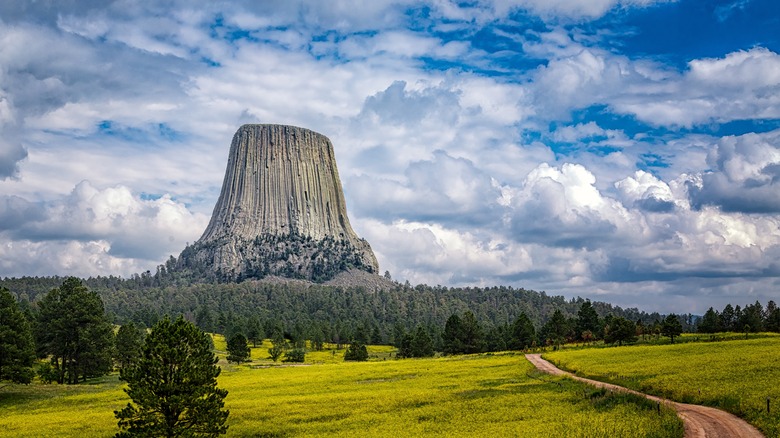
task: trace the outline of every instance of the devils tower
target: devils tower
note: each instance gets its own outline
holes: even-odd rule
[[[254,124],[241,126],[233,137],[223,186],[208,226],[199,240],[184,250],[178,264],[207,278],[211,272],[220,281],[236,281],[273,275],[322,282],[343,271],[357,269],[373,273],[378,271],[377,261],[367,241],[358,237],[349,223],[344,196],[335,161],[333,145],[327,137],[307,129],[285,125]]]

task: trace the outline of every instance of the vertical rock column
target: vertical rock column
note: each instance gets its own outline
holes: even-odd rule
[[[358,237],[352,229],[347,216],[346,205],[335,161],[333,146],[328,138],[310,130],[292,126],[258,124],[241,126],[233,137],[223,187],[209,224],[203,235],[195,245],[199,259],[205,262],[211,259],[219,271],[241,274],[251,266],[279,263],[279,255],[272,255],[273,260],[263,260],[263,256],[274,252],[274,248],[257,248],[258,242],[280,241],[303,238],[314,243],[310,254],[294,254],[290,263],[296,262],[298,271],[295,276],[311,277],[309,262],[303,259],[317,257],[318,242],[325,241],[340,248],[339,258],[354,261],[346,264],[373,272],[378,270],[376,259],[368,243]],[[335,263],[326,256],[320,256],[319,263]],[[355,254],[343,254],[350,250]]]

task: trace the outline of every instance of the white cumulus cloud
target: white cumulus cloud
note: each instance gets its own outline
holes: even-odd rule
[[[143,199],[124,186],[97,188],[87,181],[82,181],[68,196],[38,205],[19,199],[7,198],[3,209],[0,203],[0,218],[16,211],[17,215],[1,233],[6,238],[12,237],[19,242],[6,244],[6,256],[1,262],[12,272],[23,272],[23,266],[30,261],[12,258],[20,253],[32,256],[43,253],[45,248],[52,248],[68,261],[57,265],[56,273],[67,274],[66,268],[72,267],[75,272],[81,272],[76,268],[87,267],[90,273],[111,272],[110,268],[121,268],[115,274],[131,275],[128,269],[143,266],[149,269],[167,259],[169,255],[177,255],[186,242],[194,242],[205,228],[208,219],[205,215],[192,213],[184,205],[173,200],[167,195],[154,199]]]

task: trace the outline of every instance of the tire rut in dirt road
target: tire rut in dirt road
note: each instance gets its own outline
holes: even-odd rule
[[[554,375],[565,376],[597,387],[615,391],[620,391],[638,395],[657,402],[666,404],[674,408],[684,423],[685,431],[685,438],[754,438],[765,437],[755,427],[730,413],[714,408],[675,402],[629,389],[616,385],[580,377],[560,369],[551,363],[541,358],[541,354],[527,354],[525,357],[539,370]]]

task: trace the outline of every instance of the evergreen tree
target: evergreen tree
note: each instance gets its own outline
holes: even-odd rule
[[[530,319],[525,313],[521,313],[513,323],[511,329],[511,339],[509,347],[515,350],[524,350],[532,347],[535,345],[536,333],[534,326]]]
[[[353,341],[356,341],[361,344],[365,345],[369,343],[369,338],[368,333],[364,325],[360,324],[354,332],[354,334],[352,337]]]
[[[254,348],[256,348],[258,341],[262,341],[263,333],[263,329],[260,320],[257,315],[253,315],[247,322],[247,338],[249,342],[252,342]]]
[[[199,308],[196,314],[195,319],[196,325],[202,330],[206,332],[214,332],[214,318],[212,313],[209,307],[204,305]]]
[[[269,355],[271,359],[275,362],[284,354],[288,347],[287,342],[281,330],[277,330],[271,340],[272,347],[268,349]]]
[[[769,300],[766,307],[764,311],[764,319],[766,320],[772,312],[778,308],[774,300]]]
[[[344,361],[368,361],[368,354],[366,346],[362,343],[356,340],[353,340],[346,349],[344,357]]]
[[[380,345],[384,343],[383,338],[380,329],[378,325],[373,325],[373,328],[372,328],[370,340],[371,344],[376,345]]]
[[[466,311],[461,318],[455,314],[451,315],[445,324],[445,328],[442,334],[443,348],[445,353],[452,354],[471,354],[483,351],[484,345],[484,335],[481,327],[476,319],[475,315],[470,311]]]
[[[116,361],[121,372],[122,369],[135,366],[140,356],[144,341],[144,333],[140,330],[131,322],[120,327],[116,336]]]
[[[733,327],[733,331],[740,332],[744,331],[743,330],[742,314],[743,312],[740,306],[738,304],[734,309],[734,314],[733,321],[734,319]]]
[[[313,333],[311,341],[311,348],[317,351],[322,351],[324,348],[324,335],[322,329],[319,327],[315,327]]]
[[[423,326],[418,326],[414,333],[404,333],[401,344],[398,348],[398,358],[421,357],[432,357],[437,353],[433,345],[433,340]]]
[[[410,349],[411,357],[432,357],[435,353],[432,339],[426,330],[422,326],[418,326],[410,341]]]
[[[645,340],[645,335],[647,332],[647,328],[641,319],[638,319],[635,324],[636,324],[636,332],[637,336],[641,336],[643,340],[644,338]],[[585,338],[583,335],[583,340],[587,341]]]
[[[464,313],[462,320],[462,338],[463,352],[467,354],[472,354],[482,352],[484,348],[484,334],[482,329],[474,314],[470,310]]]
[[[60,287],[50,291],[40,302],[36,337],[40,356],[51,356],[51,362],[57,373],[57,382],[74,384],[83,379],[104,375],[111,371],[114,343],[113,329],[105,314],[102,300],[96,293],[88,291],[79,279],[71,277],[65,280]]]
[[[589,331],[595,337],[601,330],[601,323],[598,315],[589,300],[585,300],[582,304],[577,314],[576,327],[576,336],[583,341],[582,332]]]
[[[393,345],[400,349],[403,341],[406,335],[407,335],[406,331],[404,327],[401,323],[397,322],[393,325],[393,331],[392,329],[393,337]]]
[[[720,331],[720,315],[711,306],[705,313],[702,318],[698,328],[698,332],[703,333],[715,333]]]
[[[414,357],[412,347],[413,335],[409,333],[404,333],[401,338],[397,346],[398,350],[397,355],[398,358],[410,358]]]
[[[448,354],[456,354],[464,352],[464,347],[462,339],[463,337],[463,324],[460,317],[456,314],[452,314],[446,322],[444,330],[442,334],[443,351]]]
[[[566,319],[560,309],[556,309],[551,317],[542,328],[541,333],[542,341],[548,344],[553,345],[555,349],[565,342],[565,337],[569,330]]]
[[[674,338],[680,335],[683,331],[682,326],[676,314],[670,314],[664,319],[663,324],[661,330],[662,335],[670,338],[672,345],[674,342]]]
[[[284,357],[283,362],[294,363],[303,363],[305,360],[306,348],[293,348],[288,350],[284,353]]]
[[[738,325],[741,326],[743,331],[748,332],[760,332],[764,329],[763,325],[764,313],[763,306],[757,301],[752,305],[746,305],[741,314]],[[749,330],[744,329],[748,325]]]
[[[240,363],[248,360],[250,356],[250,349],[246,337],[240,333],[236,333],[227,341],[227,349],[228,355],[226,359],[230,362]]]
[[[724,308],[720,315],[720,327],[725,331],[735,331],[736,317],[734,308],[731,304],[727,304]]]
[[[194,325],[179,317],[173,322],[166,316],[154,326],[146,340],[137,366],[123,369],[120,377],[129,383],[125,391],[133,401],[120,411],[114,412],[121,430],[115,437],[124,438],[141,436],[184,437],[214,437],[227,432],[226,422],[229,412],[223,409],[227,390],[217,388],[217,379],[221,370],[216,364],[218,359],[210,349],[208,337]]]
[[[306,348],[306,331],[303,325],[299,321],[295,323],[293,331],[291,335],[291,343],[293,348],[302,350]]]
[[[510,329],[505,323],[500,325],[490,327],[487,332],[485,338],[485,350],[491,352],[504,351],[508,349],[509,335]]]
[[[609,326],[605,326],[605,330],[604,341],[607,343],[622,345],[624,343],[631,343],[637,341],[636,330],[636,324],[628,319],[621,317],[615,317],[611,319]]]
[[[777,306],[774,301],[770,300],[767,305],[766,310],[765,329],[772,332],[780,332],[780,307]]]
[[[0,381],[7,380],[17,383],[29,384],[34,376],[33,367],[35,359],[35,348],[29,324],[23,312],[19,310],[15,297],[5,287],[0,287]]]

